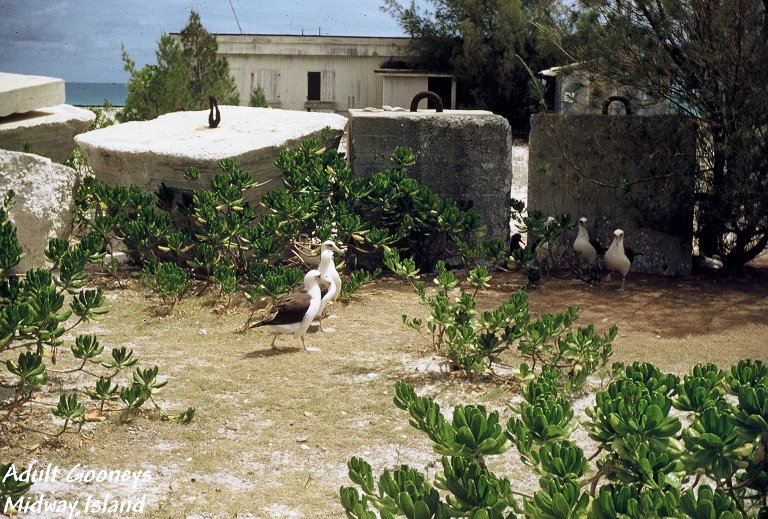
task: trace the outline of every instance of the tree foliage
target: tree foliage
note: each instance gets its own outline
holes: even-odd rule
[[[578,61],[589,71],[618,84],[631,85],[659,98],[668,100],[677,111],[699,119],[701,131],[701,170],[698,178],[697,231],[701,253],[720,254],[727,265],[737,266],[751,260],[768,245],[768,141],[765,134],[768,121],[768,31],[768,3],[764,0],[742,0],[735,2],[712,0],[582,0],[576,45],[569,48],[573,61]]]
[[[459,105],[468,108],[483,108],[507,117],[516,132],[527,132],[529,115],[536,104],[535,96],[531,95],[531,72],[556,64],[557,54],[539,38],[538,23],[545,23],[560,26],[566,21],[559,0],[430,0],[433,9],[419,9],[413,1],[408,7],[395,0],[385,0],[384,10],[390,13],[413,39],[410,48],[410,64],[416,68],[451,71],[457,78]]]
[[[269,106],[264,90],[259,84],[252,91],[250,97],[249,106],[256,107],[268,108]]]
[[[202,25],[198,13],[192,11],[187,25],[177,37],[165,34],[161,36],[156,53],[157,63],[146,65],[138,70],[123,46],[122,55],[125,70],[131,75],[124,110],[117,116],[121,122],[152,119],[162,114],[174,111],[204,109],[208,107],[208,96],[214,96],[220,104],[239,104],[239,97],[234,80],[231,76],[227,59],[217,54],[218,47],[215,37],[206,31]]]

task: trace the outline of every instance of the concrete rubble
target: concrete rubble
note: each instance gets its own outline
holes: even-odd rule
[[[26,254],[15,271],[22,273],[32,268],[44,267],[45,257],[44,252],[50,238],[68,239],[71,229],[74,201],[73,194],[79,178],[76,170],[56,163],[47,158],[32,154],[0,150],[0,193],[4,194],[11,189],[15,194],[9,215],[16,228],[18,239]]]
[[[44,156],[61,163],[67,160],[75,147],[74,136],[90,128],[95,120],[95,114],[89,110],[64,104],[65,99],[64,80],[54,78],[4,73],[0,72],[0,149],[15,151],[27,151]]]
[[[208,110],[168,113],[150,121],[129,122],[81,134],[75,140],[85,152],[96,179],[112,185],[135,185],[149,192],[156,191],[162,183],[169,188],[183,191],[210,187],[211,178],[222,171],[217,164],[224,159],[233,159],[240,169],[251,173],[258,183],[269,182],[249,195],[258,201],[263,193],[280,185],[276,180],[279,174],[273,163],[283,149],[297,147],[299,143],[309,138],[322,139],[325,146],[336,148],[342,136],[347,119],[336,114],[234,106],[220,106],[221,122],[217,128],[208,127]],[[196,167],[201,173],[199,181],[191,182],[184,177],[188,167]]]

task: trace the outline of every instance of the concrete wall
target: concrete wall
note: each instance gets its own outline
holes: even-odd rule
[[[635,259],[631,271],[675,276],[689,274],[691,270],[694,179],[696,168],[696,124],[690,119],[678,116],[534,115],[532,119],[529,147],[529,170],[528,207],[542,209],[551,214],[569,212],[574,221],[583,216],[587,217],[590,236],[608,247],[614,230],[621,227],[625,232],[625,245],[643,254]],[[567,244],[572,243],[574,235],[567,235]]]
[[[349,157],[354,175],[369,176],[391,166],[390,157],[396,146],[406,146],[412,149],[416,157],[416,165],[408,169],[409,174],[418,181],[431,187],[436,193],[471,206],[471,210],[479,214],[488,226],[488,235],[509,240],[509,198],[512,179],[512,150],[511,129],[506,119],[486,111],[446,111],[438,114],[433,111],[395,112],[352,110],[350,114],[349,139]]]
[[[220,54],[227,57],[240,94],[240,105],[247,105],[253,88],[257,85],[261,85],[271,106],[282,109],[345,112],[351,108],[362,108],[372,106],[382,107],[382,78],[373,73],[383,62],[403,56],[409,38],[262,35],[242,35],[216,34]],[[307,100],[307,72],[321,72],[321,98],[320,102]]]

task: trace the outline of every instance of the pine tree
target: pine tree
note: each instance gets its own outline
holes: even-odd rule
[[[196,12],[192,10],[188,24],[181,32],[179,38],[165,34],[161,35],[156,53],[157,64],[148,64],[138,70],[123,46],[122,55],[125,70],[131,75],[124,109],[117,116],[121,122],[152,119],[169,112],[208,109],[208,96],[214,96],[220,105],[239,104],[239,97],[234,80],[231,76],[227,59],[217,54],[218,47],[215,37],[204,29]]]

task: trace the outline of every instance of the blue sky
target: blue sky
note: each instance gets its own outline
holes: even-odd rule
[[[70,82],[126,82],[129,76],[124,72],[121,57],[121,42],[139,66],[154,62],[157,43],[162,33],[178,32],[186,25],[191,8],[199,12],[204,27],[211,33],[240,33],[229,0],[0,0],[0,71],[57,77]],[[253,0],[230,0],[244,33],[291,34],[318,34],[318,29],[323,35],[404,36],[403,32],[390,14],[381,11],[382,0],[281,0],[275,1]],[[427,0],[420,0],[417,4],[424,5]]]

